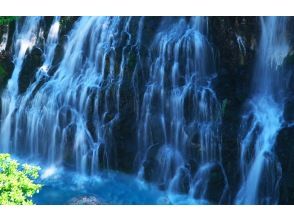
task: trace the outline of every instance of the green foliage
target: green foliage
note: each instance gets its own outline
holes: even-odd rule
[[[20,165],[17,161],[11,159],[9,154],[0,154],[0,205],[29,205],[33,204],[31,199],[34,194],[39,192],[41,188],[41,184],[35,184],[33,181],[39,177],[39,167],[32,166],[27,164]]]
[[[3,68],[1,64],[0,65],[0,78],[1,76],[5,77],[7,74],[7,73],[4,68]]]
[[[15,20],[19,17],[15,16],[0,16],[0,25],[6,25]]]
[[[73,22],[76,18],[73,16],[62,16],[60,20],[60,23],[61,27],[65,27],[71,24],[72,22],[73,24]]]
[[[228,101],[229,100],[225,99],[222,101],[221,108],[222,115],[226,114],[225,113],[228,102]]]
[[[61,18],[60,23],[61,25],[65,25],[69,23],[71,18],[72,17],[66,16],[65,16]]]

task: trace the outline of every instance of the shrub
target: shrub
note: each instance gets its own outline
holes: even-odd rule
[[[15,16],[0,16],[0,25],[6,25],[15,20],[19,17]]]
[[[11,159],[9,154],[0,154],[0,205],[28,205],[33,204],[31,199],[34,194],[39,192],[41,188],[41,184],[35,184],[34,182],[39,176],[38,172],[40,168],[26,164],[21,165],[15,160]]]

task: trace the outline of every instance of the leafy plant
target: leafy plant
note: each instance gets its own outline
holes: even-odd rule
[[[7,74],[7,73],[4,68],[3,68],[1,64],[0,65],[0,76],[6,76]]]
[[[15,16],[0,16],[0,25],[4,25],[8,24],[13,21],[17,19],[19,17]]]
[[[225,99],[222,101],[221,108],[222,115],[226,114],[225,113],[226,108],[228,103],[228,99]]]
[[[34,182],[39,176],[39,167],[33,166],[26,164],[21,165],[15,160],[11,159],[10,154],[0,154],[0,205],[29,205],[33,204],[31,199],[34,194],[39,192],[41,188],[41,184],[35,184]]]

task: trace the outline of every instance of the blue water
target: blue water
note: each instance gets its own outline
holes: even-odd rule
[[[187,195],[181,195],[171,194],[167,192],[161,191],[155,186],[144,182],[140,180],[135,176],[125,174],[118,172],[113,172],[101,173],[94,177],[90,177],[82,176],[70,171],[55,168],[51,167],[52,168],[42,169],[40,181],[43,186],[40,192],[33,197],[34,204],[41,205],[61,205],[70,204],[70,202],[73,198],[93,196],[97,198],[97,200],[105,204],[144,204],[148,205],[161,204],[206,204],[206,201],[197,201]]]

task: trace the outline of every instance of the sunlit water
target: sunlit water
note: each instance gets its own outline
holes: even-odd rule
[[[144,205],[153,204],[207,204],[207,201],[200,201],[192,199],[186,195],[170,194],[160,190],[155,186],[151,184],[147,184],[137,178],[136,176],[124,174],[119,172],[105,172],[91,178],[77,174],[76,172],[72,172],[56,168],[57,167],[48,167],[41,170],[40,182],[43,186],[40,192],[33,197],[33,201],[35,204],[50,205],[54,204],[57,205],[70,204],[73,199],[81,197],[95,197],[101,204],[146,204]]]

